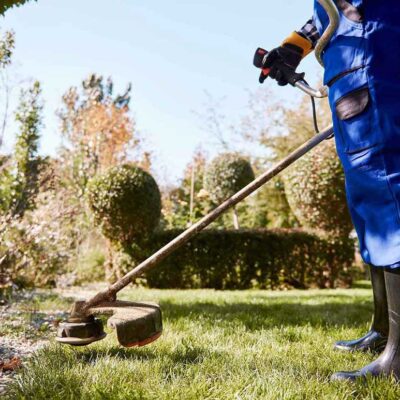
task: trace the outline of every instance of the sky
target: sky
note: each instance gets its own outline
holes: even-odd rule
[[[253,54],[258,46],[270,49],[279,45],[290,32],[301,27],[312,14],[312,1],[289,0],[285,1],[261,0],[234,1],[230,0],[178,0],[173,1],[153,0],[39,0],[23,7],[10,10],[0,21],[0,31],[12,29],[16,34],[16,47],[13,70],[15,82],[37,79],[42,82],[45,107],[41,149],[42,154],[55,154],[60,138],[55,110],[59,108],[62,94],[71,86],[78,86],[83,79],[93,72],[112,78],[121,92],[129,81],[133,86],[132,110],[139,130],[154,153],[157,173],[172,182],[180,177],[185,166],[190,160],[195,149],[200,146],[212,155],[216,150],[197,114],[204,112],[208,92],[215,99],[224,98],[224,113],[228,119],[234,119],[243,112],[248,101],[248,93],[259,89],[258,72],[252,65]],[[290,102],[301,95],[295,88],[277,89],[271,80],[265,85],[273,88],[272,94]],[[316,61],[310,56],[302,67],[310,78],[316,75],[318,68]],[[10,121],[6,145],[10,148],[16,127]],[[18,95],[13,92],[13,103]]]

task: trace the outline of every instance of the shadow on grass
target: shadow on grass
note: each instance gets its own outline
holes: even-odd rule
[[[174,323],[180,320],[185,321],[185,319],[196,320],[223,327],[227,325],[243,325],[249,330],[254,331],[283,326],[307,326],[327,328],[332,327],[355,327],[362,326],[370,320],[373,309],[372,302],[362,302],[359,298],[355,304],[348,299],[346,303],[341,304],[337,302],[325,302],[321,304],[308,304],[269,301],[264,304],[252,304],[241,302],[220,305],[209,302],[176,304],[172,302],[165,301],[161,302],[164,320]]]
[[[126,360],[143,361],[151,361],[160,358],[160,355],[148,348],[144,349],[136,348],[134,350],[118,347],[113,347],[109,348],[102,348],[96,349],[88,348],[79,353],[76,353],[76,359],[81,362],[89,364],[93,364],[99,359],[107,357],[111,357],[122,361]],[[214,351],[210,351],[209,349],[196,346],[186,346],[182,345],[170,351],[163,349],[162,357],[168,358],[175,364],[189,365],[200,364],[207,357],[221,355]]]
[[[95,349],[89,347],[76,354],[77,359],[82,362],[90,364],[96,362],[97,359],[107,357],[112,357],[121,360],[149,361],[157,358],[156,354],[150,352],[138,350],[139,351],[132,352],[131,349],[118,347],[103,348]]]

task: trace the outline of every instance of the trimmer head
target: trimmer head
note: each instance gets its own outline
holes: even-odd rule
[[[125,347],[143,346],[153,342],[161,336],[162,332],[162,316],[160,306],[154,303],[138,303],[118,301],[106,302],[90,309],[91,316],[87,318],[71,318],[66,322],[60,324],[56,340],[61,343],[76,346],[84,346],[103,339],[106,335],[103,329],[102,322],[92,315],[112,315],[108,321],[107,326],[116,330],[119,343]]]
[[[72,318],[67,321],[60,324],[58,329],[56,341],[73,346],[84,346],[100,340],[101,340],[107,336],[103,329],[102,321],[91,316],[83,319]]]
[[[107,326],[116,330],[119,343],[125,347],[144,346],[153,342],[161,336],[163,327],[162,324],[162,316],[160,306],[154,303],[134,303],[117,301],[115,305],[111,306],[109,311],[114,314],[108,321]]]

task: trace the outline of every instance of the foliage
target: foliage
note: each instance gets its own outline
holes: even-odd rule
[[[131,160],[137,160],[137,164],[149,171],[151,164],[151,155],[147,152],[141,152],[139,137],[135,129],[135,122],[130,112],[131,96],[131,87],[130,83],[122,94],[115,94],[114,83],[111,78],[105,79],[97,74],[93,74],[83,81],[80,88],[72,87],[64,94],[62,107],[58,112],[61,124],[61,132],[65,140],[57,161],[56,170],[57,179],[56,190],[62,190],[64,194],[69,200],[69,205],[74,211],[74,219],[67,223],[65,229],[60,231],[60,237],[71,234],[74,239],[74,243],[69,252],[68,271],[76,276],[79,281],[86,280],[89,270],[95,271],[97,264],[98,268],[95,278],[106,275],[113,275],[113,251],[109,242],[99,235],[90,218],[85,200],[88,182],[97,175],[102,173],[113,167]],[[105,261],[100,259],[90,267],[87,257],[81,252],[88,252],[86,245],[91,242],[91,237],[96,237],[97,243],[105,249]],[[78,234],[74,233],[76,227],[80,227]],[[84,265],[76,266],[77,262]]]
[[[256,178],[255,177],[254,172],[249,162],[238,154],[229,153],[225,153],[216,157],[207,168],[204,181],[205,188],[210,195],[212,201],[218,204],[232,196]]]
[[[56,176],[43,180],[40,192],[37,196],[34,209],[25,213],[23,218],[3,218],[0,225],[0,229],[3,247],[1,247],[3,257],[0,265],[19,286],[53,286],[58,282],[60,275],[71,271],[71,265],[77,261],[83,243],[88,233],[93,230],[88,221],[82,213],[80,203],[73,198],[68,190],[60,186]],[[52,173],[52,171],[46,171],[46,175]]]
[[[98,173],[102,173],[110,167],[117,165],[127,160],[128,153],[133,151],[138,145],[138,140],[134,134],[134,122],[129,113],[129,107],[131,99],[131,84],[122,95],[114,95],[114,84],[110,77],[106,82],[102,76],[91,74],[83,83],[80,91],[75,87],[70,88],[63,97],[63,107],[58,113],[61,123],[62,134],[67,140],[66,145],[63,150],[62,159],[68,184],[75,186],[80,195],[85,193],[88,181]]]
[[[31,0],[2,0],[0,4],[0,15],[4,15],[5,12],[9,9],[13,7],[18,7],[26,3]],[[38,0],[33,0],[36,1]]]
[[[193,159],[185,169],[183,178],[176,187],[169,188],[165,188],[163,192],[163,219],[162,228],[169,229],[184,228],[189,226],[200,219],[214,208],[216,204],[210,199],[210,193],[204,187],[204,182],[207,164],[207,157],[201,149],[195,152]],[[256,227],[265,226],[260,224],[263,220],[263,216],[256,210],[251,208],[247,202],[243,202],[237,206],[237,212],[240,216],[245,227]],[[215,228],[226,229],[233,227],[232,218],[228,215],[223,215],[211,225]]]
[[[0,68],[3,68],[10,65],[11,64],[13,52],[15,48],[15,34],[12,32],[5,32],[4,36],[0,41]]]
[[[33,86],[29,89],[21,92],[20,104],[16,113],[16,122],[21,126],[17,138],[10,168],[4,169],[0,181],[0,191],[1,195],[0,208],[4,213],[22,217],[24,213],[34,207],[34,201],[39,188],[39,174],[42,161],[38,155],[39,132],[42,124],[41,112],[42,114],[41,90],[39,82],[35,82]]]
[[[255,179],[254,172],[249,161],[238,154],[230,153],[223,153],[215,158],[206,169],[204,180],[205,189],[209,195],[214,204],[219,204],[235,194]],[[233,209],[233,224],[236,230],[240,228],[238,215],[236,206]]]
[[[268,160],[274,162],[281,159],[315,135],[315,130],[311,113],[311,108],[309,96],[304,96],[298,104],[296,104],[296,108],[290,108],[281,103],[275,105],[274,112],[281,117],[274,121],[274,127],[267,131],[262,131],[259,138],[260,144],[264,146],[270,150],[270,154]],[[327,99],[321,99],[317,105],[317,112],[318,124],[323,128],[327,127],[331,122],[331,111]]]
[[[322,230],[332,235],[344,237],[348,237],[353,228],[351,220],[346,203],[345,183],[344,174],[339,160],[336,154],[335,147],[333,141],[329,141],[322,144],[312,152],[307,155],[297,162],[296,165],[284,174],[285,189],[288,201],[294,213],[303,227]]]
[[[163,226],[168,229],[175,228],[184,228],[199,219],[207,213],[211,206],[207,193],[203,190],[204,174],[206,166],[206,158],[202,150],[197,150],[193,157],[193,160],[189,163],[184,172],[183,178],[177,187],[167,188],[163,191]]]
[[[76,275],[76,279],[74,284],[79,285],[86,283],[88,283],[104,281],[106,277],[105,272],[106,256],[104,250],[93,246],[93,248],[89,248],[84,252],[82,252],[76,261],[76,265],[73,271]],[[97,247],[101,244],[101,240]]]
[[[298,161],[288,170],[274,180],[274,184],[267,185],[259,194],[268,205],[268,225],[276,227],[282,226],[293,227],[299,224],[304,227],[325,231],[331,235],[347,237],[352,229],[352,225],[347,208],[344,181],[344,175],[332,141],[323,143],[318,147]],[[257,124],[253,121],[246,120],[244,132],[250,139],[257,141],[268,149],[269,153],[265,164],[270,165],[283,158],[315,134],[312,118],[309,114],[310,106],[308,97],[304,97],[295,109],[289,109],[279,104],[272,105],[261,98],[261,105],[281,118],[270,121],[270,125],[267,130],[261,127],[252,131],[251,127]],[[328,102],[324,100],[318,104],[318,118],[321,126],[327,126],[331,121],[331,114]],[[253,104],[252,108],[257,111],[252,114],[253,118],[263,113],[259,110],[260,104]]]
[[[126,243],[135,240],[142,240],[152,233],[159,223],[161,214],[161,196],[157,184],[151,175],[136,166],[126,164],[111,169],[106,173],[93,179],[90,183],[88,189],[88,195],[89,207],[93,213],[95,222],[102,227],[103,232],[107,238],[114,242]]]
[[[290,107],[278,100],[274,100],[275,96],[266,89],[259,92],[252,93],[249,102],[245,115],[237,125],[237,130],[242,138],[248,142],[256,143],[264,151],[265,155],[260,157],[255,164],[258,171],[263,171],[274,165],[277,161],[281,160],[315,134],[311,112],[310,100],[308,96],[303,97],[294,107]],[[258,192],[255,198],[255,208],[249,211],[264,210],[265,220],[269,228],[281,227],[290,228],[299,226],[299,222],[290,207],[286,198],[284,181],[280,175]],[[320,126],[326,126],[330,123],[331,115],[328,102],[322,99],[317,106],[317,113]],[[296,163],[293,168],[296,168]]]
[[[239,205],[238,210],[243,227],[254,228],[258,228],[262,227],[270,229],[281,228],[297,228],[300,226],[289,206],[286,197],[284,185],[281,177],[278,176],[266,184],[250,197],[243,203]],[[256,177],[265,172],[271,166],[267,163],[260,160],[255,160],[254,165],[256,172]]]
[[[347,237],[352,228],[347,208],[344,184],[344,175],[334,147],[333,141],[324,143],[297,162],[288,170],[274,180],[274,184],[267,185],[260,194],[268,205],[269,215],[268,222],[269,226],[280,227],[278,226],[293,227],[299,224],[304,227],[325,231],[332,235]],[[243,134],[250,139],[257,141],[268,150],[266,164],[270,166],[287,155],[313,136],[315,132],[310,112],[309,99],[306,95],[294,110],[281,104],[271,104],[268,99],[261,98],[255,99],[251,107],[252,119],[244,119]],[[331,112],[327,101],[323,100],[317,106],[319,125],[325,127],[331,122]],[[280,117],[275,119],[268,119],[262,124],[257,124],[257,117],[265,119],[265,112]]]
[[[227,289],[245,289],[253,287],[266,288],[277,288],[286,284],[304,288],[308,286],[331,287],[342,284],[348,284],[351,280],[351,270],[354,259],[354,242],[347,240],[326,240],[312,233],[299,230],[206,230],[165,260],[161,265],[147,274],[147,281],[150,287],[165,288],[204,288]],[[132,259],[131,266],[157,250],[181,233],[179,230],[158,232],[149,240],[146,247],[139,253],[135,245],[130,251]]]
[[[64,134],[68,139],[60,157],[44,162],[37,154],[42,107],[40,100],[40,86],[36,83],[31,90],[24,92],[16,117],[21,126],[15,150],[11,156],[2,156],[0,162],[1,166],[0,183],[2,216],[0,222],[0,272],[4,272],[21,286],[53,286],[63,281],[86,280],[89,272],[93,279],[103,277],[112,260],[112,251],[103,254],[110,259],[97,258],[94,262],[88,254],[88,245],[92,237],[96,237],[96,245],[105,248],[110,246],[93,226],[83,199],[87,181],[98,172],[124,160],[137,142],[133,137],[134,122],[129,114],[130,88],[121,96],[114,96],[112,81],[103,82],[102,78],[94,75],[82,84],[82,94],[77,91],[74,98],[72,88],[64,100],[64,108],[60,113],[65,130]],[[150,157],[146,152],[143,163],[150,167]],[[98,151],[91,151],[96,147]]]
[[[10,31],[4,33],[2,38],[0,38],[0,90],[1,94],[0,99],[0,148],[2,147],[6,131],[9,114],[11,92],[11,88],[8,70],[12,64],[12,58],[15,48],[15,36],[14,32]]]
[[[23,288],[32,286],[43,287],[55,286],[58,274],[62,272],[68,259],[68,253],[63,251],[58,247],[59,243],[54,240],[54,232],[53,227],[39,222],[31,215],[27,215],[24,219],[11,221],[1,235],[2,241],[2,249],[3,256],[0,267],[12,280],[19,287]]]
[[[36,209],[38,191],[41,183],[41,176],[46,164],[38,155],[39,132],[41,127],[42,112],[41,91],[39,82],[35,82],[30,89],[22,91],[20,102],[16,114],[16,120],[19,124],[20,128],[13,153],[4,164],[0,177],[0,208],[1,212],[0,219],[0,270],[13,278],[14,282],[17,280],[34,281],[38,282],[42,280],[42,274],[48,272],[48,276],[52,275],[53,270],[45,260],[48,255],[42,253],[41,243],[31,219],[31,215],[25,215]],[[32,265],[38,266],[36,270],[31,269]]]
[[[267,220],[266,226],[269,228],[297,228],[300,226],[295,216],[291,210],[288,203],[283,182],[281,177],[274,179],[261,190],[257,193],[258,207],[260,208],[264,208]]]
[[[353,370],[369,363],[376,358],[376,354],[364,353],[345,354],[332,349],[336,340],[361,336],[368,328],[373,307],[370,289],[293,291],[272,292],[264,291],[220,291],[208,290],[174,291],[144,290],[132,288],[124,291],[124,299],[133,301],[144,300],[160,302],[163,311],[164,335],[152,345],[133,350],[118,347],[114,332],[110,333],[106,339],[89,347],[73,348],[57,345],[47,346],[32,357],[11,384],[3,400],[11,400],[122,399],[196,400],[200,399],[287,400],[357,400],[376,399],[395,400],[400,398],[400,386],[392,379],[375,379],[347,384],[331,382],[329,378],[333,371]],[[50,310],[62,309],[66,299],[62,297]]]
[[[74,230],[74,224],[80,228],[79,234],[73,236],[76,240],[68,262],[68,270],[76,274],[77,280],[85,280],[89,272],[84,270],[84,266],[88,266],[84,254],[86,243],[91,242],[91,237],[97,237],[97,243],[106,248],[104,262],[98,262],[99,271],[95,274],[96,278],[105,274],[111,279],[120,274],[115,270],[113,260],[114,252],[109,241],[98,235],[98,229],[92,225],[85,200],[88,182],[97,175],[105,172],[110,168],[134,160],[137,165],[149,171],[151,167],[151,154],[141,149],[139,136],[135,129],[135,122],[130,112],[131,96],[131,87],[130,83],[122,94],[115,94],[114,83],[111,78],[105,79],[101,76],[92,73],[82,84],[80,88],[74,87],[70,88],[63,97],[63,104],[58,113],[61,123],[61,133],[66,140],[57,160],[57,186],[62,188],[76,214],[64,233],[68,235],[70,229]],[[80,262],[84,264],[81,268],[72,265]]]

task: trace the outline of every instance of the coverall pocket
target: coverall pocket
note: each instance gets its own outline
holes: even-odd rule
[[[366,69],[362,68],[342,77],[333,84],[329,94],[332,111],[334,115],[335,129],[337,134],[340,138],[340,151],[349,154],[354,154],[373,147],[379,143],[379,131],[375,125],[375,115],[372,97],[368,86],[368,82],[365,70]]]
[[[345,121],[357,116],[364,112],[367,108],[369,104],[370,98],[369,88],[361,88],[343,97],[336,102],[336,114],[340,120]]]

